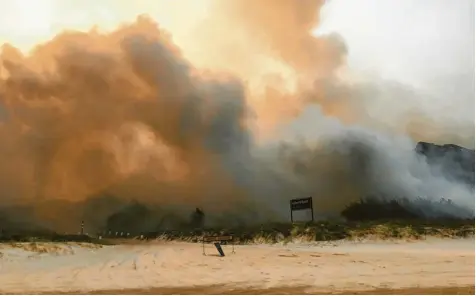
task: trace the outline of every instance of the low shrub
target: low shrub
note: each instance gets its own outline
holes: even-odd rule
[[[474,211],[459,206],[455,204],[450,200],[443,198],[437,201],[426,198],[416,198],[412,199],[406,198],[397,198],[375,197],[370,196],[359,200],[348,205],[340,214],[349,221],[396,220],[411,220],[420,219],[445,220],[474,219]]]

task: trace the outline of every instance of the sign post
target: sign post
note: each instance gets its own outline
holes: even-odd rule
[[[221,246],[219,242],[215,242],[214,244],[217,250],[221,257],[224,257],[225,255]]]
[[[294,223],[293,211],[298,211],[303,210],[310,209],[311,213],[311,221],[314,222],[314,217],[313,208],[312,197],[305,197],[307,198],[302,198],[294,199],[290,200],[290,214],[291,222]]]

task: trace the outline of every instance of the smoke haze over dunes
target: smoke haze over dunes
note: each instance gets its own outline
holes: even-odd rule
[[[69,231],[83,217],[102,223],[100,217],[107,217],[128,199],[172,209],[187,218],[189,210],[199,206],[212,216],[228,215],[242,219],[287,219],[289,198],[313,195],[316,209],[322,215],[338,214],[349,202],[367,194],[416,197],[447,198],[474,211],[474,192],[463,184],[452,182],[431,168],[413,152],[417,141],[423,140],[441,143],[455,143],[474,148],[474,119],[457,122],[450,114],[434,114],[418,102],[430,95],[403,84],[382,79],[358,80],[347,66],[348,46],[339,34],[312,35],[312,30],[319,26],[319,11],[326,1],[266,1],[209,1],[207,17],[198,21],[189,40],[181,40],[182,48],[173,40],[173,35],[148,15],[142,15],[107,32],[92,26],[88,31],[66,30],[37,45],[28,53],[16,48],[14,43],[3,45],[0,54],[0,204],[5,205],[23,204],[33,209],[28,219],[38,222],[53,221]],[[74,214],[60,216],[62,203],[43,205],[51,199],[86,204]],[[90,206],[98,196],[115,196],[101,206]]]

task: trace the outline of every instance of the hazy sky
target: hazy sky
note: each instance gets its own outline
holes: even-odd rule
[[[473,72],[474,56],[474,0],[468,0],[342,0],[330,0],[323,12],[324,22],[321,31],[336,31],[344,36],[350,52],[349,63],[353,68],[370,73],[376,73],[384,77],[413,83],[428,84],[448,76],[459,77]],[[25,47],[29,46],[49,36],[65,25],[78,28],[87,28],[91,23],[114,24],[116,19],[131,19],[139,13],[149,13],[165,26],[177,28],[179,36],[193,25],[195,21],[203,17],[206,11],[207,1],[179,0],[146,0],[132,1],[120,0],[112,1],[106,0],[98,1],[38,0],[34,1],[20,0],[12,1],[0,0],[0,42],[9,41]],[[185,16],[183,7],[188,7]],[[177,23],[186,23],[180,26]]]
[[[439,97],[434,103],[445,108],[454,106],[454,112],[465,112],[465,119],[474,118],[474,0],[330,0],[322,13],[324,22],[319,30],[323,32],[336,31],[344,37],[349,49],[349,66],[359,74],[366,74],[401,82],[425,89]],[[136,1],[120,0],[84,1],[60,0],[18,0],[14,1],[0,0],[0,43],[7,41],[24,48],[51,37],[64,27],[86,29],[98,23],[102,26],[111,28],[121,21],[134,19],[136,15],[143,13],[151,14],[162,26],[170,29],[179,45],[181,40],[185,40],[198,22],[205,17],[209,1],[179,0],[140,0]]]
[[[474,0],[468,0],[362,0],[354,1],[340,0],[331,0],[323,14],[324,22],[321,31],[336,31],[343,35],[349,47],[349,62],[352,66],[364,71],[377,72],[382,76],[408,82],[428,85],[434,79],[440,79],[446,76],[457,77],[464,75],[471,75],[474,71],[474,42],[475,38],[474,21]]]

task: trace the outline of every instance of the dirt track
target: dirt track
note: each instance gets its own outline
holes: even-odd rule
[[[474,240],[440,240],[411,243],[343,243],[338,246],[306,245],[299,244],[284,246],[239,246],[233,255],[229,246],[225,247],[226,257],[213,256],[215,251],[211,246],[207,247],[208,256],[203,256],[200,244],[169,243],[165,244],[154,243],[134,246],[116,246],[99,249],[52,245],[37,249],[38,253],[3,246],[0,273],[0,293],[70,293],[125,294],[272,294],[366,293],[374,289],[381,294],[471,294],[474,290]]]

